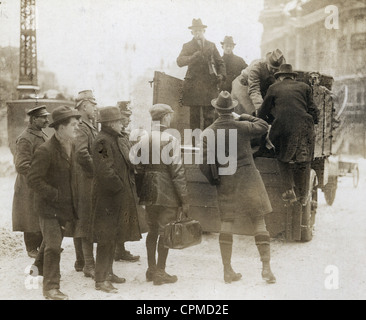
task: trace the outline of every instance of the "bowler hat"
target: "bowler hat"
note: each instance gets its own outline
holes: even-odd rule
[[[38,117],[47,116],[51,114],[46,110],[46,105],[41,105],[43,106],[38,106],[29,110],[26,115]]]
[[[202,29],[207,28],[207,26],[202,24],[202,23],[201,19],[193,19],[192,22],[192,26],[188,27],[190,29]]]
[[[230,93],[227,91],[221,91],[218,97],[218,98],[212,100],[211,102],[212,106],[219,110],[220,110],[224,111],[233,109],[238,105],[238,101],[237,100],[233,100]]]
[[[149,111],[151,115],[153,121],[162,119],[163,117],[164,116],[169,113],[174,113],[174,112],[170,106],[166,104],[156,104],[152,106]]]
[[[103,123],[106,122],[117,121],[122,119],[123,117],[119,108],[114,106],[107,106],[109,107],[104,107],[99,109],[99,118],[97,122]]]
[[[295,72],[293,72],[291,64],[284,64],[280,66],[279,71],[274,74],[275,78],[277,78],[282,75],[287,75],[296,76],[299,74]]]
[[[48,126],[51,127],[51,128],[56,126],[56,125],[69,118],[74,117],[78,119],[81,117],[81,114],[76,110],[70,107],[65,105],[66,106],[60,106],[55,109],[54,110],[52,113],[52,118],[53,122]]]
[[[267,53],[266,58],[267,63],[273,68],[278,69],[284,63],[286,63],[286,61],[281,50],[277,49],[276,49],[272,52]]]
[[[96,100],[92,91],[93,90],[84,90],[79,92],[77,97],[76,100],[76,104],[75,108],[77,108],[81,105],[83,101],[89,101],[94,104],[97,104]]]
[[[224,40],[221,42],[221,45],[228,44],[234,45],[235,47],[236,43],[234,43],[233,38],[232,36],[225,36]]]

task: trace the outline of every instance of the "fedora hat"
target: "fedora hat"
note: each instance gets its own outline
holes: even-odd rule
[[[75,117],[75,118],[79,119],[81,116],[81,114],[76,110],[70,107],[71,106],[60,106],[55,109],[54,110],[52,113],[52,120],[53,122],[49,124],[49,127],[54,127],[58,124],[69,118]]]
[[[193,19],[192,22],[192,26],[188,27],[190,29],[202,29],[207,28],[207,26],[202,24],[202,23],[201,19]]]
[[[221,91],[218,97],[218,98],[212,100],[211,103],[213,107],[219,110],[225,111],[233,109],[238,105],[238,101],[237,100],[233,100],[230,93],[227,91]]]
[[[77,97],[76,100],[76,104],[75,108],[79,108],[83,101],[89,101],[94,104],[97,104],[96,100],[92,91],[93,90],[84,90],[79,92]]]
[[[97,122],[102,123],[106,122],[117,121],[123,119],[122,113],[121,112],[119,108],[114,106],[107,106],[109,107],[100,108],[99,111],[99,118]]]
[[[152,119],[154,121],[161,120],[163,117],[164,116],[169,113],[174,113],[173,109],[168,105],[166,104],[156,104],[152,106],[149,111]]]
[[[43,106],[38,106],[31,109],[27,112],[27,115],[32,116],[38,117],[47,116],[51,114],[46,110],[46,105],[41,105]]]
[[[272,52],[270,52],[266,54],[266,61],[272,68],[279,69],[280,66],[284,63],[286,63],[286,61],[281,50],[277,49],[276,49]]]
[[[283,75],[287,75],[296,76],[299,74],[295,72],[294,72],[291,64],[284,64],[280,66],[279,71],[274,74],[274,75],[276,79],[280,76]]]
[[[222,40],[221,45],[228,44],[234,45],[235,47],[236,43],[234,43],[233,38],[232,36],[225,36],[223,42]]]

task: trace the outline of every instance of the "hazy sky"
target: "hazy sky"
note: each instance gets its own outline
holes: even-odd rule
[[[55,72],[61,86],[66,86],[72,93],[85,88],[98,88],[104,96],[113,95],[107,99],[124,99],[112,90],[107,94],[108,88],[124,82],[129,72],[134,76],[143,74],[148,67],[158,68],[162,59],[167,63],[174,63],[184,43],[192,38],[189,28],[193,18],[200,18],[207,25],[206,38],[216,43],[221,54],[221,42],[225,35],[232,35],[236,43],[235,53],[243,57],[247,62],[260,57],[260,46],[262,26],[258,21],[259,14],[263,6],[263,0],[79,0],[36,0],[37,8],[37,40],[38,58],[44,61],[47,68]],[[0,0],[0,46],[19,46],[19,14],[20,0]],[[126,42],[131,48],[134,43],[137,51],[125,51]]]

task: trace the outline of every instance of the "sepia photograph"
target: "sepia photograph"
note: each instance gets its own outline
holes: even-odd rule
[[[5,0],[0,0],[0,300],[123,300],[133,316],[233,315],[232,301],[251,300],[365,300],[366,294],[366,0]]]

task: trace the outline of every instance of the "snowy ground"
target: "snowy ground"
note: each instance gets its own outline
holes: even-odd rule
[[[326,205],[322,192],[319,196],[319,204],[314,239],[308,243],[288,243],[278,240],[272,241],[272,268],[277,278],[277,285],[268,285],[262,281],[260,274],[261,266],[253,238],[245,236],[234,236],[233,264],[234,270],[243,274],[242,281],[230,284],[224,284],[217,234],[204,235],[201,245],[180,251],[171,250],[168,258],[167,271],[178,276],[179,280],[176,284],[160,286],[155,286],[145,281],[145,273],[147,266],[144,239],[139,242],[127,243],[127,247],[132,253],[141,255],[141,261],[136,263],[120,262],[113,263],[115,273],[128,279],[125,284],[116,285],[119,289],[119,294],[108,294],[94,290],[94,281],[73,270],[74,254],[72,240],[67,238],[63,244],[64,250],[61,261],[61,290],[69,295],[70,299],[176,300],[193,300],[294,299],[366,299],[366,291],[366,160],[359,160],[361,178],[358,188],[352,188],[352,178],[341,178],[335,202],[332,207]],[[0,230],[0,299],[43,299],[41,281],[33,286],[27,283],[26,269],[32,264],[32,260],[26,254],[22,240],[22,233],[11,233],[11,207],[15,175],[12,167],[9,163],[10,155],[7,149],[1,148],[0,153]]]

